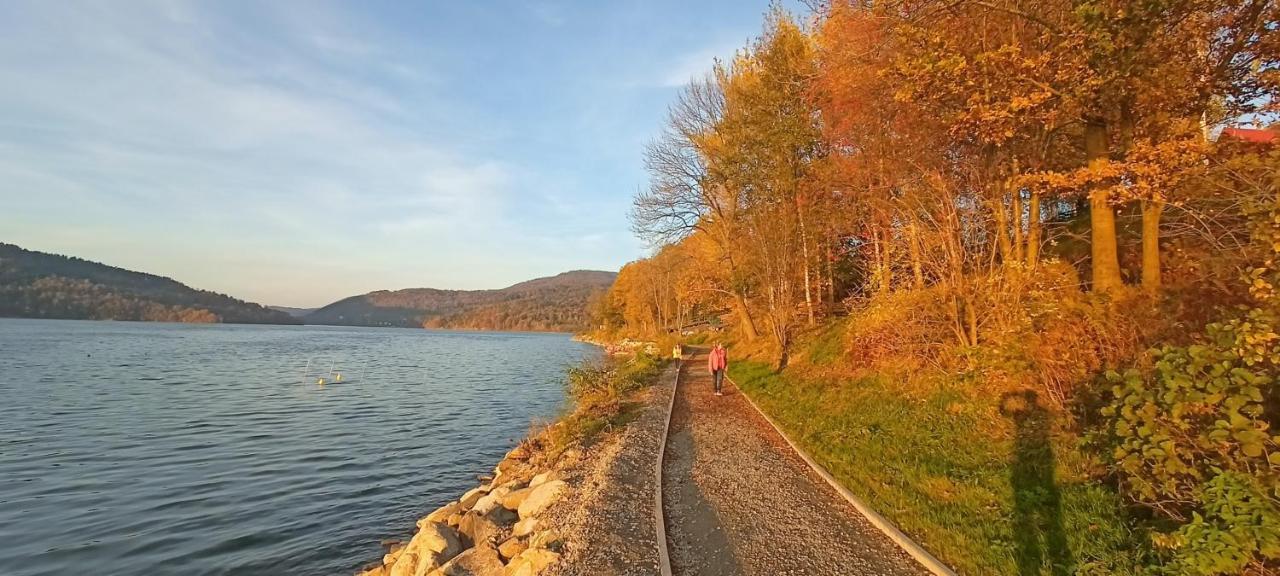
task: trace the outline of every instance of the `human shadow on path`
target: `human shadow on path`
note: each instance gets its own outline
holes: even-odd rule
[[[1049,435],[1052,423],[1052,414],[1038,403],[1036,392],[1029,390],[1003,394],[1000,401],[1001,413],[1012,420],[1015,426],[1014,459],[1010,479],[1014,497],[1014,516],[1013,536],[1016,547],[1016,559],[1019,576],[1030,576],[1045,573],[1060,576],[1070,575],[1074,563],[1063,525],[1060,491],[1055,481],[1055,457]]]

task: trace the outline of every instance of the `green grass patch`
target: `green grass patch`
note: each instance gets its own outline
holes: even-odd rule
[[[833,364],[843,357],[845,350],[845,335],[847,331],[847,325],[845,321],[838,320],[823,324],[807,346],[807,359],[810,364],[824,366]]]
[[[960,573],[978,575],[1136,574],[1145,538],[1127,528],[1121,500],[1114,490],[1085,474],[1091,464],[1075,437],[1053,430],[1052,415],[1031,403],[1020,410],[1001,409],[1012,405],[999,399],[977,399],[945,386],[909,394],[880,379],[816,380],[789,373],[778,375],[764,362],[738,361],[730,367],[731,378],[795,440],[844,485]],[[821,351],[827,339],[819,336],[813,349]],[[828,352],[815,352],[823,360]]]

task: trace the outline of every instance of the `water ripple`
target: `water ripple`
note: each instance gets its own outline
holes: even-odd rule
[[[322,327],[199,326],[0,319],[0,388],[7,400],[0,404],[0,543],[0,575],[37,576],[91,571],[104,574],[347,574],[381,553],[381,540],[407,536],[416,518],[470,486],[535,419],[545,419],[560,409],[562,368],[592,350],[563,336]],[[344,380],[316,386],[333,364]]]

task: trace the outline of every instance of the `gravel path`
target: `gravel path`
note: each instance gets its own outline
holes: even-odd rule
[[[666,519],[673,572],[678,575],[827,575],[836,576],[929,574],[859,514],[806,465],[728,382],[722,397],[713,396],[711,378],[706,372],[706,352],[701,350],[687,364],[677,393],[667,447],[663,484]]]
[[[658,450],[662,443],[668,403],[675,375],[674,364],[636,400],[642,407],[636,419],[628,424],[624,431],[602,442],[569,482],[579,487],[562,512],[562,519],[551,523],[563,527],[568,545],[565,559],[555,573],[564,576],[649,576],[658,574],[658,551],[654,523],[655,466]]]

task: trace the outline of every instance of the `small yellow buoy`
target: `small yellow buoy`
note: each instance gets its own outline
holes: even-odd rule
[[[339,372],[338,374],[336,374],[335,382],[341,382],[342,378],[342,376]]]
[[[321,385],[321,386],[325,384],[325,380],[324,378],[320,378],[317,382],[317,385]]]

